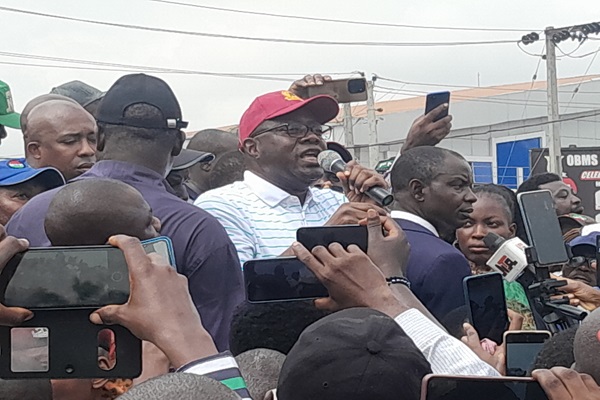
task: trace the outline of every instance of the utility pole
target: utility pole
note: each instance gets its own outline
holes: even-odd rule
[[[546,132],[547,142],[549,150],[549,166],[550,172],[554,173],[562,177],[562,159],[561,148],[559,114],[558,89],[557,81],[556,58],[555,42],[553,40],[553,36],[555,32],[554,27],[547,27],[545,31],[546,63],[547,97],[548,124]]]
[[[592,34],[596,35],[600,34],[600,21],[590,23],[559,28],[548,27],[544,30],[546,54],[545,56],[547,71],[546,75],[547,85],[547,101],[548,121],[546,133],[549,150],[549,165],[550,171],[562,177],[562,160],[560,134],[559,129],[560,117],[559,113],[558,92],[555,49],[558,44],[569,39],[573,41],[577,40],[581,44],[589,39]],[[535,32],[523,35],[520,42],[526,45],[532,44],[540,40],[539,34]]]
[[[343,126],[345,138],[345,145],[354,158],[355,158],[354,144],[353,127],[352,108],[350,103],[344,103],[343,106],[344,115],[343,120]]]
[[[367,81],[367,114],[369,133],[369,165],[374,168],[379,160],[379,150],[377,130],[377,126],[374,96],[373,89],[374,91],[374,83],[376,79],[376,76],[372,76],[372,80]]]

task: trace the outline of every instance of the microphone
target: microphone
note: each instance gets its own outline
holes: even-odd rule
[[[330,150],[326,150],[319,153],[318,157],[318,161],[320,165],[324,170],[335,174],[338,172],[345,172],[346,164],[337,152]],[[372,187],[365,191],[365,194],[382,206],[387,206],[393,202],[393,195],[387,190],[381,187]]]
[[[486,264],[494,270],[501,273],[507,282],[514,282],[523,272],[528,266],[527,258],[524,250],[528,247],[522,240],[517,237],[507,240],[492,232],[490,232],[482,239],[486,246],[494,253],[487,262]]]

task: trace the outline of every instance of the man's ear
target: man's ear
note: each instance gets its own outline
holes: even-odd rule
[[[425,199],[427,188],[421,181],[417,179],[414,179],[409,182],[408,186],[410,194],[415,200],[419,202],[423,202]]]
[[[96,134],[97,139],[97,143],[96,148],[97,146],[97,151],[103,151],[105,146],[105,135],[103,130],[99,124],[98,126],[98,130]]]
[[[26,149],[26,154],[30,156],[34,159],[36,160],[40,160],[42,156],[41,151],[41,147],[38,141],[32,141],[27,144]]]
[[[256,139],[252,138],[248,138],[246,139],[245,139],[242,145],[241,151],[251,157],[256,159],[260,157],[259,144],[259,143]]]
[[[181,129],[177,134],[176,138],[175,143],[172,150],[171,155],[174,157],[180,154],[182,149],[185,142],[185,134]]]
[[[109,379],[105,378],[98,378],[92,380],[92,388],[96,390],[99,389],[100,389],[109,382]]]

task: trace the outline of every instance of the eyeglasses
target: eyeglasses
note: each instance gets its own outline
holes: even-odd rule
[[[319,125],[310,127],[306,125],[300,124],[292,124],[286,123],[268,129],[257,132],[251,135],[251,137],[255,137],[268,132],[283,132],[289,136],[298,139],[303,138],[307,136],[309,132],[311,132],[323,139],[327,140],[333,128],[332,126],[324,125]]]

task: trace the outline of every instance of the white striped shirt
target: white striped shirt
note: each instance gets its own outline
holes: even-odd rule
[[[270,258],[278,256],[290,247],[296,239],[297,228],[309,226],[323,226],[346,200],[345,196],[331,190],[310,188],[303,206],[299,199],[249,171],[244,171],[244,180],[219,188],[204,193],[197,198],[194,204],[216,217],[224,227],[235,246],[241,263],[256,258]]]

